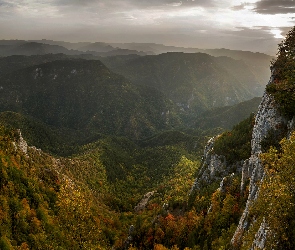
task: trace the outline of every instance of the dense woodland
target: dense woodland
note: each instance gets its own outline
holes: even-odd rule
[[[216,108],[207,92],[216,85],[206,90],[205,86],[219,77],[223,78],[220,85],[222,92],[235,91],[234,83],[236,78],[230,79],[235,73],[229,69],[234,59],[210,56],[205,54],[167,54],[141,57],[136,55],[106,57],[100,61],[97,55],[79,55],[75,51],[74,55],[51,54],[41,55],[9,56],[0,58],[0,226],[0,249],[153,249],[157,250],[174,249],[232,249],[230,242],[244,208],[249,193],[248,186],[241,191],[241,174],[237,173],[225,179],[221,189],[219,180],[197,190],[191,190],[202,164],[203,148],[210,137],[218,135],[215,140],[214,153],[225,156],[227,164],[234,166],[251,155],[251,136],[257,108],[252,104],[260,102],[259,98],[232,106]],[[261,159],[266,168],[266,177],[260,187],[261,193],[249,213],[256,221],[245,236],[242,248],[248,250],[262,221],[266,220],[272,232],[267,249],[291,249],[294,244],[294,177],[294,133],[287,141],[282,134],[273,138],[271,134],[264,141],[265,145]],[[283,114],[289,117],[294,116],[293,89],[293,72],[294,28],[279,47],[278,58],[273,63],[275,82],[267,87],[267,91],[273,94]],[[247,84],[258,76],[253,73],[249,79],[245,74],[238,82],[240,97],[231,104],[256,96],[247,90],[254,87]],[[181,70],[180,78],[186,75],[185,81],[178,87],[179,80],[165,79],[166,71],[165,62],[170,64],[174,72]],[[249,67],[248,61],[236,63],[236,70]],[[232,122],[222,121],[222,116],[226,116]],[[173,60],[183,56],[179,64]],[[44,50],[51,48],[45,45]],[[93,49],[102,44],[96,44]],[[112,67],[114,73],[107,67]]]
[[[79,149],[79,153],[69,158],[55,158],[35,148],[29,148],[26,154],[17,149],[20,134],[1,127],[1,186],[1,225],[1,246],[5,249],[11,249],[17,246],[21,249],[42,249],[46,248],[61,249],[96,249],[99,245],[103,250],[113,246],[119,249],[125,249],[130,225],[135,225],[131,234],[132,238],[129,244],[138,249],[150,249],[156,244],[160,247],[176,248],[193,247],[203,249],[212,245],[221,246],[229,242],[231,234],[242,210],[245,194],[240,195],[238,177],[232,181],[225,194],[215,190],[220,183],[215,183],[195,195],[194,199],[189,201],[188,193],[194,181],[196,172],[200,165],[200,159],[190,152],[189,148],[180,139],[175,143],[173,133],[170,133],[171,141],[166,135],[166,142],[152,137],[149,142],[151,146],[140,146],[125,138],[107,137],[97,142],[86,145]],[[134,208],[144,194],[150,191],[155,191],[146,207],[134,213]],[[207,210],[210,203],[214,204],[208,216]],[[186,136],[174,134],[180,138]]]

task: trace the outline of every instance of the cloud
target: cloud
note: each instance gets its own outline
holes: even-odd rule
[[[291,29],[291,27],[280,27],[280,29],[282,33],[283,36],[287,36],[286,35]]]
[[[98,6],[109,9],[118,10],[128,7],[134,9],[134,8],[138,9],[143,8],[143,9],[148,8],[156,8],[168,6],[177,7],[194,7],[198,6],[205,7],[209,7],[214,5],[214,0],[82,0],[54,0],[53,3],[57,5],[64,6],[73,6],[71,7],[80,6],[85,6],[89,5]]]
[[[255,3],[248,2],[244,2],[238,5],[233,6],[231,9],[235,11],[247,10],[251,10],[254,9],[255,5]]]
[[[0,0],[0,10],[9,10],[14,8],[18,6],[18,5],[17,1],[11,0]]]
[[[256,3],[256,7],[254,9],[255,12],[262,14],[286,14],[295,13],[295,0],[261,0]]]
[[[244,9],[246,5],[245,3],[241,3],[243,4],[237,5],[232,7],[231,9],[235,11],[239,11]]]
[[[14,38],[23,39],[39,39],[43,38],[59,40],[80,41],[131,42],[153,42],[184,46],[213,48],[218,47],[237,48],[260,50],[267,48],[266,44],[260,45],[261,40],[268,41],[276,46],[277,42],[275,34],[285,34],[285,28],[280,28],[294,25],[291,18],[295,14],[265,15],[270,13],[258,13],[263,9],[270,9],[277,6],[291,9],[293,1],[255,0],[145,0],[0,0],[0,39]]]
[[[5,1],[0,0],[0,7],[11,7],[14,5],[12,3]]]
[[[241,27],[236,27],[236,30],[230,31],[224,31],[224,33],[229,34],[234,36],[243,37],[251,39],[253,38],[258,39],[268,39],[272,38],[270,31],[272,28],[273,27],[263,26],[255,26],[251,28]]]

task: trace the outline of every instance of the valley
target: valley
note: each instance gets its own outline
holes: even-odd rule
[[[261,108],[266,99],[265,87],[270,77],[269,65],[272,58],[266,54],[221,49],[205,50],[150,44],[67,43],[48,40],[23,41],[3,40],[0,44],[0,164],[1,170],[0,185],[0,249],[153,249],[157,250],[174,249],[245,249],[240,237],[244,234],[247,239],[254,240],[258,222],[253,222],[256,227],[237,232],[241,223],[241,217],[249,207],[249,190],[254,190],[251,174],[257,163],[250,164],[255,150],[253,142],[257,132],[258,121],[265,109]],[[278,122],[273,135],[267,132],[259,143],[263,145],[263,161],[270,166],[272,158],[287,153],[292,143],[282,142],[283,151],[268,150],[286,135],[276,131],[288,125]],[[262,215],[255,206],[249,216],[249,223],[254,215],[262,222]],[[257,206],[262,206],[265,197],[273,202],[265,187],[261,187],[266,196],[259,198]],[[277,191],[277,186],[268,179],[273,189]],[[290,134],[292,125],[289,121],[287,130]],[[270,217],[272,223],[279,223],[274,218]]]

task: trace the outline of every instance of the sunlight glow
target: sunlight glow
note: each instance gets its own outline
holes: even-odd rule
[[[284,35],[283,37],[281,33],[283,32],[281,30],[277,29],[273,29],[269,31],[274,35],[274,38],[284,38]]]

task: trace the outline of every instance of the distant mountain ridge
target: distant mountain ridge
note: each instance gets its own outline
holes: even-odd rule
[[[269,69],[270,61],[274,59],[274,56],[258,52],[245,51],[239,50],[234,50],[222,48],[210,49],[188,48],[179,47],[173,46],[168,46],[160,44],[150,43],[110,43],[110,45],[122,48],[129,49],[134,49],[142,51],[149,55],[154,54],[158,54],[170,52],[199,53],[197,52],[204,53],[217,57],[221,56],[225,56],[230,57],[237,60],[243,60],[252,71],[259,80],[262,85],[269,80],[270,74]]]
[[[265,54],[256,52],[222,49],[209,49],[187,48],[172,46],[167,46],[162,44],[148,43],[126,43],[84,42],[70,43],[72,42],[56,41],[43,39],[41,40],[33,40],[29,41],[21,40],[0,40],[0,56],[23,55],[34,55],[57,54],[62,53],[66,55],[82,57],[88,57],[87,59],[97,59],[89,57],[98,57],[123,56],[129,57],[131,55],[145,56],[146,55],[158,55],[163,53],[172,52],[197,53],[205,53],[215,57],[229,57],[236,60],[241,60],[244,62],[246,70],[239,70],[239,73],[244,73],[254,75],[256,80],[260,85],[260,92],[259,96],[261,96],[266,82],[267,82],[270,76],[269,68],[270,62],[274,57]],[[235,66],[231,65],[230,68]],[[233,74],[238,76],[238,74]]]
[[[232,105],[262,95],[264,86],[261,85],[259,81],[243,60],[237,60],[227,57],[214,57],[204,53],[187,53],[171,52],[164,54],[130,58],[118,57],[113,58],[109,57],[101,59],[107,66],[115,72],[122,75],[131,80],[135,84],[150,86],[158,89],[185,111],[193,112],[199,114],[213,107],[218,107]]]
[[[269,67],[270,61],[275,57],[262,53],[247,51],[224,49],[210,49],[188,48],[163,45],[164,44],[146,43],[113,43],[97,42],[93,43],[89,42],[83,42],[71,43],[73,42],[56,41],[43,39],[41,40],[33,40],[29,41],[21,40],[0,40],[0,56],[16,55],[16,52],[23,54],[29,53],[20,49],[19,46],[21,47],[28,43],[31,43],[31,54],[40,54],[40,47],[47,50],[47,53],[64,53],[69,55],[89,53],[93,55],[100,56],[127,55],[125,54],[152,55],[171,52],[198,53],[196,52],[206,53],[216,57],[221,56],[227,56],[239,60],[245,61],[248,66],[252,68],[253,73],[259,78],[261,83],[268,81],[270,76]],[[36,45],[35,50],[32,50],[32,44]]]
[[[49,125],[66,127],[70,129],[86,129],[91,132],[85,137],[91,137],[91,134],[102,133],[114,133],[118,135],[127,135],[137,139],[157,133],[161,130],[179,127],[204,127],[207,122],[216,118],[210,117],[210,110],[219,107],[231,105],[250,99],[254,96],[259,96],[260,83],[243,60],[235,60],[225,56],[215,57],[202,53],[179,53],[175,52],[158,55],[141,56],[136,54],[105,57],[101,57],[89,54],[67,55],[61,53],[57,54],[33,55],[29,56],[19,55],[0,57],[0,93],[1,99],[0,110],[17,112],[34,117]],[[94,112],[90,104],[92,102],[97,103],[101,111],[109,107],[107,113],[99,113],[97,125],[88,113]],[[88,92],[88,96],[97,95],[96,99],[87,98],[87,90],[84,94],[79,90],[86,84],[93,84],[100,81],[107,83],[95,85],[95,94]],[[218,121],[209,124],[210,129],[218,126],[229,129],[227,122],[222,124]],[[121,94],[122,90],[120,82],[128,85],[128,94]],[[23,41],[9,41],[10,43],[20,45]],[[119,110],[118,115],[106,116],[112,114],[113,110]],[[112,73],[108,68],[126,77],[125,78]],[[237,122],[241,120],[241,116],[237,115]],[[228,108],[220,109],[223,113]],[[101,61],[109,67],[102,66]],[[249,108],[247,115],[253,111]],[[125,117],[125,107],[128,111]]]
[[[71,55],[90,54],[96,56],[102,56],[123,55],[134,54],[143,55],[147,54],[141,51],[140,51],[117,48],[114,48],[109,45],[104,46],[95,44],[86,45],[81,47],[81,50],[77,49],[67,48],[59,44],[65,44],[57,42],[56,44],[52,42],[51,44],[43,43],[43,41],[38,42],[32,41],[22,41],[16,42],[4,41],[0,41],[0,56],[23,55],[29,56],[30,55],[36,55],[55,54],[62,53],[67,55]],[[75,46],[68,46],[71,47],[77,47]]]
[[[12,41],[2,46],[14,46],[20,49],[28,47],[32,49],[30,53],[41,51],[38,55],[17,55],[0,57],[0,182],[2,186],[0,190],[0,223],[0,249],[28,248],[33,249],[94,249],[127,249],[131,247],[141,249],[229,249],[230,241],[245,205],[248,192],[246,185],[251,165],[245,161],[246,171],[222,178],[224,173],[231,174],[233,170],[242,168],[241,160],[251,155],[251,133],[254,123],[253,114],[231,131],[217,137],[217,145],[211,139],[206,147],[203,160],[207,163],[208,150],[215,154],[208,161],[208,169],[200,168],[200,162],[204,144],[208,138],[217,134],[256,111],[260,98],[249,99],[259,94],[262,85],[256,74],[254,59],[246,52],[244,61],[241,52],[234,53],[235,59],[223,54],[217,57],[204,53],[188,53],[174,52],[144,56],[128,53],[133,50],[142,51],[140,47],[118,49],[129,55],[116,55],[115,45],[80,43],[72,44],[50,41],[46,45],[38,42]],[[215,181],[189,196],[197,171],[206,179],[214,177]],[[53,48],[64,49],[66,54],[45,54]],[[226,162],[240,161],[235,165],[226,167]],[[96,52],[87,49],[97,50],[106,45],[105,51]],[[241,177],[246,183],[241,191]],[[146,202],[138,208],[143,196]],[[215,162],[226,168],[217,169]],[[78,55],[82,46],[86,52]],[[262,111],[273,111],[266,106]],[[106,58],[106,53],[115,54]],[[264,138],[258,134],[257,139]],[[67,54],[70,50],[75,54]]]

